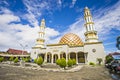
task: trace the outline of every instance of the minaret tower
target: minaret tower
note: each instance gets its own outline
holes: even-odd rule
[[[89,9],[87,8],[89,7],[85,7],[84,11],[84,15],[85,25],[84,23],[86,31],[84,34],[85,36],[85,42],[87,43],[91,43],[98,42],[97,30],[96,32],[95,30],[94,23],[92,19],[92,16]]]
[[[45,20],[43,18],[40,25],[40,31],[38,32],[39,36],[36,40],[36,44],[35,47],[42,48],[46,47],[44,46],[45,38],[44,40],[45,32],[45,26],[46,28],[45,24]]]

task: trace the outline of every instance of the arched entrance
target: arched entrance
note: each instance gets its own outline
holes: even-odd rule
[[[54,54],[53,59],[54,57],[53,62],[54,63],[56,63],[57,58],[58,60],[58,55],[56,54]]]
[[[65,52],[64,52],[60,54],[60,58],[65,58],[66,60],[66,56]]]
[[[71,52],[69,55],[70,60],[71,59],[75,59],[76,61],[76,53],[75,52]]]
[[[47,53],[47,63],[51,63],[52,54],[51,53]]]
[[[79,52],[77,53],[78,57],[78,63],[85,63],[85,59],[84,52]]]

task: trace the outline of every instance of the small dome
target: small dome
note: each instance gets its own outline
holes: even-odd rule
[[[76,36],[78,35],[71,33],[67,33],[69,34],[65,34],[61,39],[59,43],[60,44],[68,44],[70,47],[75,46],[83,46],[83,43],[79,36]]]

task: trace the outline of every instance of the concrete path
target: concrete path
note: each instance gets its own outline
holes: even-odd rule
[[[50,68],[42,68],[36,64],[31,64],[34,66],[26,66],[28,67],[24,66],[26,67],[12,65],[8,64],[3,64],[1,65],[6,66],[17,67],[27,69],[40,70],[47,71],[60,72],[75,72],[80,70],[84,65],[79,65],[72,67],[74,68],[64,70],[63,68],[56,68],[58,69]]]

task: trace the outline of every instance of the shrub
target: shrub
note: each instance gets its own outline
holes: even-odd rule
[[[57,65],[60,65],[61,61],[60,59],[57,59],[56,62]]]
[[[18,58],[17,56],[14,60],[14,63],[17,63],[18,62]]]
[[[30,61],[30,58],[26,57],[27,58],[22,58],[23,61],[28,62]]]
[[[14,59],[14,57],[12,55],[9,59],[9,61],[13,61]]]
[[[37,64],[40,65],[42,65],[43,61],[43,58],[41,57],[40,56],[37,60]]]
[[[37,63],[37,59],[38,58],[34,59],[34,63]]]
[[[97,58],[98,64],[101,65],[102,60],[103,62],[102,58]]]
[[[0,61],[1,63],[4,59],[4,57],[0,57]]]
[[[73,63],[73,65],[76,65],[76,60],[74,59],[72,59]]]
[[[88,64],[91,65],[95,66],[95,63],[91,62]]]
[[[31,60],[29,58],[25,58],[25,62],[29,62]]]
[[[60,67],[61,67],[65,69],[66,65],[67,66],[65,58],[62,58],[60,62]]]
[[[67,65],[65,58],[61,58],[63,59],[57,59],[56,64],[65,69],[65,68]]]
[[[69,59],[67,63],[69,68],[70,67],[73,65],[73,60]]]

